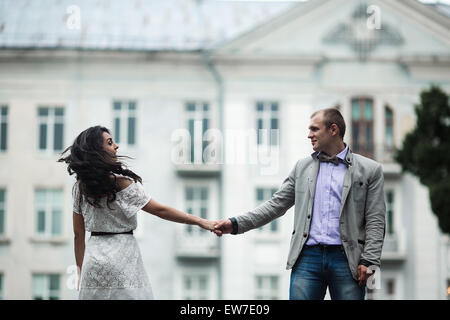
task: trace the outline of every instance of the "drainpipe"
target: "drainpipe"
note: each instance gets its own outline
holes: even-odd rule
[[[216,84],[217,88],[218,121],[218,129],[222,134],[221,159],[225,159],[224,154],[225,139],[224,130],[224,91],[223,80],[210,58],[210,51],[206,51],[202,50],[201,53],[203,62],[206,68],[211,74]],[[217,238],[218,242],[218,299],[221,300],[223,299],[223,285],[222,262],[222,240]],[[224,199],[223,194],[223,166],[218,175],[218,209],[219,219],[222,219],[224,217],[223,208]]]

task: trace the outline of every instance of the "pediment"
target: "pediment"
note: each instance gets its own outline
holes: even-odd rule
[[[221,46],[217,47],[215,53],[219,55],[304,56],[318,56],[327,58],[355,58],[364,59],[368,57],[390,58],[404,56],[437,55],[450,56],[450,19],[428,7],[413,0],[373,0],[369,1],[357,0],[311,0],[293,7],[289,11],[233,40]]]

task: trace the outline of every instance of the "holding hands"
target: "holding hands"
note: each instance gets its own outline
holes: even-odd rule
[[[231,233],[233,229],[231,220],[227,219],[222,219],[224,220],[217,221],[214,227],[214,228],[213,232],[219,237],[220,237],[224,234],[229,234]]]
[[[230,234],[232,231],[232,222],[228,219],[224,219],[217,221],[211,221],[206,219],[200,218],[197,224],[197,225],[206,230],[208,230],[215,233],[218,237],[220,237],[224,234]]]
[[[153,199],[144,206],[143,210],[164,219],[175,222],[186,224],[196,225],[204,229],[215,233],[219,237],[224,234],[228,234],[232,232],[233,228],[232,223],[229,219],[224,219],[217,221],[213,221],[205,219],[195,215],[184,212],[157,202],[157,201]]]
[[[197,225],[206,230],[208,230],[212,232],[214,231],[214,227],[216,223],[215,221],[212,221],[201,218],[200,217]]]

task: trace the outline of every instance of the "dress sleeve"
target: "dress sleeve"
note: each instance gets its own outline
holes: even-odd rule
[[[150,201],[151,197],[146,194],[144,188],[141,183],[134,182],[125,189],[120,192],[122,193],[115,195],[117,196],[116,201],[118,205],[122,210],[125,215],[130,218],[136,214],[140,210]]]
[[[80,200],[81,200],[80,197],[79,191],[78,182],[76,182],[72,190],[73,206],[73,212],[77,213],[78,214],[82,214]]]

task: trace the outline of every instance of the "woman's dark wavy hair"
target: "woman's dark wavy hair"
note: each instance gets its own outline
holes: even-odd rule
[[[61,153],[61,157],[57,162],[64,162],[68,165],[67,169],[70,175],[76,173],[76,179],[79,185],[80,195],[80,199],[74,199],[74,201],[81,201],[83,194],[88,203],[98,208],[102,207],[100,204],[100,199],[107,196],[107,206],[116,199],[116,194],[120,189],[117,183],[117,177],[111,173],[118,174],[132,178],[136,182],[142,183],[142,179],[132,171],[127,169],[126,165],[119,161],[118,158],[130,158],[123,156],[117,156],[103,149],[104,140],[103,135],[104,131],[110,135],[110,131],[106,128],[101,126],[93,126],[80,133],[72,145],[67,148]],[[70,150],[70,154],[64,157],[63,155]]]

